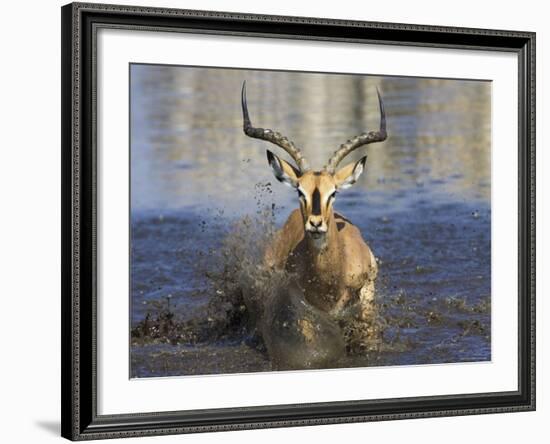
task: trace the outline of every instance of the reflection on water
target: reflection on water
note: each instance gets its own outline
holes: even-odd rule
[[[472,309],[490,301],[490,256],[491,86],[490,82],[195,68],[132,64],[131,77],[132,323],[144,318],[148,301],[170,297],[179,316],[190,317],[199,312],[207,299],[190,296],[205,285],[191,267],[200,251],[218,246],[225,223],[257,210],[260,198],[274,204],[279,225],[297,205],[295,194],[276,182],[269,196],[258,197],[258,185],[275,182],[264,155],[266,147],[283,156],[287,155],[273,145],[243,136],[239,89],[246,79],[252,123],[283,132],[301,148],[314,168],[320,168],[340,143],[357,134],[377,127],[379,115],[375,87],[380,89],[386,108],[389,136],[386,142],[359,149],[347,159],[348,163],[368,153],[366,172],[352,188],[340,194],[334,206],[359,227],[381,263],[378,293],[390,316],[411,319],[395,327],[392,334],[418,345],[406,351],[376,357],[380,363],[396,364],[490,360],[490,309],[464,310],[453,302],[458,300]],[[134,376],[266,370],[265,358],[242,346],[218,346],[217,357],[198,369],[192,363],[180,364],[181,347],[158,351],[153,345],[132,348]],[[172,364],[159,369],[147,364],[156,353],[167,354]],[[185,356],[197,356],[205,363],[205,355],[195,348]],[[241,367],[234,369],[235,356],[246,356]],[[463,336],[465,322],[478,322]],[[370,361],[349,365],[373,365]]]
[[[132,209],[176,209],[209,206],[221,201],[225,210],[241,212],[244,205],[253,205],[252,199],[241,199],[245,195],[252,196],[256,182],[272,180],[271,171],[266,167],[265,152],[266,144],[243,136],[240,103],[240,90],[243,79],[248,81],[249,106],[253,123],[281,131],[301,147],[314,167],[321,167],[336,148],[350,137],[377,126],[379,117],[375,89],[378,85],[383,95],[388,117],[388,139],[384,144],[372,145],[353,154],[358,158],[366,151],[368,155],[367,170],[354,188],[365,202],[378,194],[414,188],[427,199],[443,194],[460,200],[474,198],[488,200],[490,191],[490,83],[484,82],[405,78],[353,76],[277,72],[187,68],[132,65]],[[276,187],[274,191],[277,204],[295,204],[286,189]],[[409,199],[392,203],[392,210],[409,203]]]

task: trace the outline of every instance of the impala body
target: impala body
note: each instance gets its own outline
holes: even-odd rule
[[[309,168],[307,161],[293,143],[279,133],[266,129],[253,127],[250,120],[246,100],[246,85],[243,84],[242,95],[243,127],[245,134],[251,137],[268,141],[284,149],[294,160],[295,166],[267,150],[267,158],[276,178],[297,192],[300,208],[293,211],[283,227],[277,233],[265,253],[265,261],[267,266],[294,272],[307,301],[319,309],[338,317],[350,302],[359,302],[361,319],[367,320],[372,316],[374,309],[374,283],[377,273],[377,265],[374,255],[363,239],[359,229],[343,216],[335,212],[333,208],[337,193],[352,186],[364,171],[367,156],[354,163],[338,168],[341,161],[351,152],[361,146],[385,140],[387,136],[383,101],[378,93],[381,118],[380,129],[359,135],[342,144],[322,170],[313,170]]]

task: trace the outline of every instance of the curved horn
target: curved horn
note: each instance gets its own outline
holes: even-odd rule
[[[372,143],[384,141],[387,137],[386,126],[386,120],[384,106],[380,93],[377,87],[377,93],[379,102],[380,114],[380,129],[377,131],[370,131],[357,136],[342,144],[329,160],[327,166],[324,167],[329,172],[334,173],[337,166],[346,156],[356,149],[364,145]]]
[[[250,137],[268,141],[282,148],[293,158],[301,172],[303,172],[309,169],[306,159],[302,155],[299,149],[287,137],[283,136],[278,132],[273,131],[269,129],[259,128],[253,127],[250,120],[247,106],[246,93],[246,82],[243,82],[241,97],[243,118],[243,129],[245,134]]]

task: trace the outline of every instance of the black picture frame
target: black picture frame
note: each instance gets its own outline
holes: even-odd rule
[[[274,16],[95,4],[73,3],[62,7],[62,66],[61,90],[62,114],[62,305],[62,437],[77,440],[307,425],[535,410],[535,33],[527,32],[352,21],[314,18]],[[519,70],[519,137],[518,142],[519,176],[518,190],[519,204],[519,268],[518,391],[475,394],[338,402],[112,415],[97,415],[96,346],[96,137],[95,48],[96,30],[100,27],[234,35],[415,46],[513,52],[517,55]]]

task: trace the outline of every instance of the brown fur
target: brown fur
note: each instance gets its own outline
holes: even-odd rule
[[[300,176],[296,175],[294,169],[283,161],[278,159],[289,181],[295,181],[294,187],[302,190],[306,198],[300,198],[301,208],[293,211],[284,226],[276,234],[274,241],[266,251],[265,260],[268,266],[288,270],[297,274],[300,286],[305,290],[306,299],[319,309],[336,315],[354,298],[360,302],[362,318],[367,318],[373,313],[374,281],[377,274],[377,265],[373,254],[363,239],[359,229],[342,216],[333,211],[330,195],[353,174],[354,168],[360,163],[349,165],[333,175],[325,171],[319,172],[307,172]],[[312,194],[317,188],[321,196],[321,215],[312,215]],[[327,233],[318,241],[307,233],[313,226]]]

